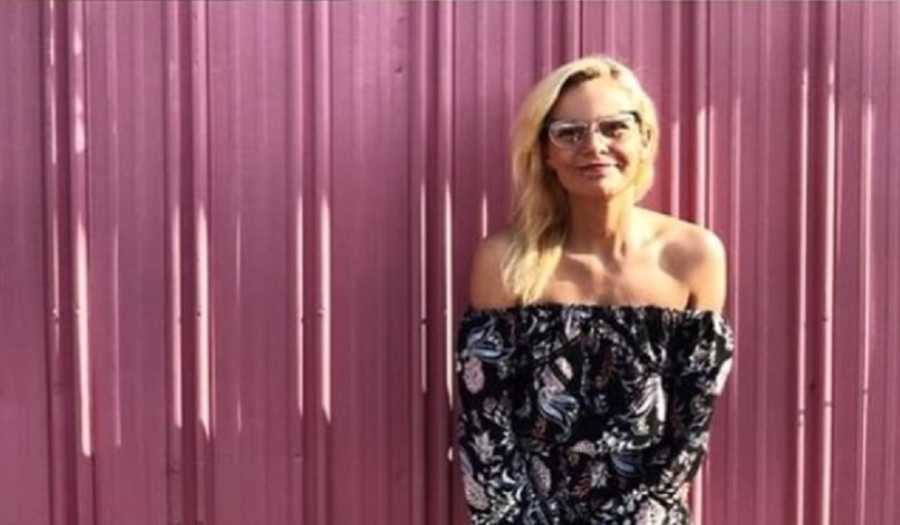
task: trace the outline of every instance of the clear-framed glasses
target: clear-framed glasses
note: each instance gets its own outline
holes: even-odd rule
[[[552,120],[545,125],[546,132],[552,143],[561,148],[568,149],[574,149],[582,146],[593,133],[599,132],[605,137],[615,142],[623,142],[628,140],[639,133],[641,122],[640,117],[637,111],[626,111],[590,122],[586,121],[566,119]]]

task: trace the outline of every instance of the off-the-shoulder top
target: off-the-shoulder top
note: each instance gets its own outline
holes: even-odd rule
[[[684,492],[706,455],[711,414],[730,370],[734,346],[732,330],[723,315],[711,310],[685,310],[649,305],[594,305],[543,303],[499,309],[466,309],[460,323],[455,360],[460,406],[457,422],[457,450],[471,524],[574,525],[684,525],[692,522],[683,501]]]

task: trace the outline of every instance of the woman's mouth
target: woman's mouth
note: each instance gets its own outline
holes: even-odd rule
[[[598,162],[585,165],[578,168],[580,174],[585,177],[593,179],[598,179],[619,169],[618,164],[610,162]]]

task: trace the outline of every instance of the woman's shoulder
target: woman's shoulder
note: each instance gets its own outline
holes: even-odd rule
[[[653,232],[653,237],[661,241],[665,250],[670,251],[689,266],[692,261],[698,258],[713,256],[724,251],[724,246],[718,235],[712,229],[660,212],[640,207],[640,212],[643,216],[648,229]]]
[[[516,297],[506,288],[502,278],[502,264],[514,237],[511,225],[505,227],[483,238],[475,249],[470,268],[470,277],[469,302],[472,307],[477,309],[504,308],[517,305]]]
[[[673,276],[686,284],[691,291],[693,305],[698,308],[719,310],[724,306],[726,277],[726,251],[723,241],[712,229],[659,212],[650,211],[652,219],[657,225],[657,231],[663,247],[662,258],[668,269]]]

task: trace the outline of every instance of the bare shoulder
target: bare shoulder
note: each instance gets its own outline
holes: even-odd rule
[[[660,213],[656,215],[660,225],[660,237],[663,241],[663,257],[667,261],[672,274],[686,285],[690,291],[690,303],[692,308],[720,311],[724,308],[726,298],[727,278],[727,254],[725,246],[720,237],[711,229]]]
[[[504,308],[516,305],[516,297],[504,286],[501,274],[501,265],[512,242],[513,236],[511,228],[507,227],[483,238],[479,243],[472,258],[470,274],[469,303],[472,308],[480,309],[489,308]]]

